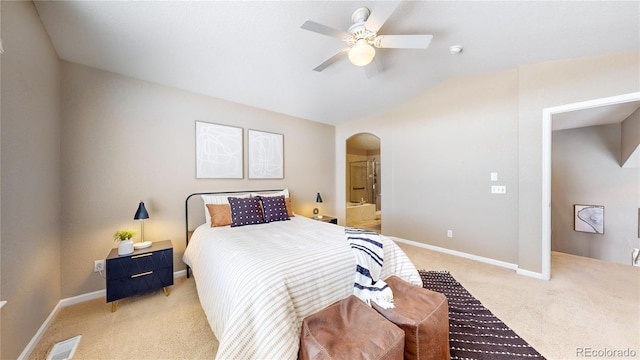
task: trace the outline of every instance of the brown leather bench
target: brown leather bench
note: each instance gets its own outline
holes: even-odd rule
[[[403,359],[404,349],[404,331],[386,319],[355,296],[351,295],[346,299],[339,301],[320,311],[305,318],[302,325],[300,349],[298,358],[302,360],[311,359]]]
[[[384,309],[372,303],[373,307],[386,318],[405,331],[405,359],[430,359],[439,360],[450,359],[449,334],[449,324],[448,303],[445,295],[411,284],[395,276],[392,276],[385,280],[393,292],[395,308]]]

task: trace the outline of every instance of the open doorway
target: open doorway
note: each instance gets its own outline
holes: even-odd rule
[[[377,136],[367,133],[360,133],[350,137],[346,141],[346,187],[345,212],[346,226],[361,228],[378,232],[381,232],[382,212],[381,181],[382,167],[380,156],[380,140]]]
[[[551,235],[552,231],[551,220],[551,172],[552,134],[554,121],[566,121],[560,119],[564,113],[589,109],[594,109],[614,105],[640,101],[640,93],[630,93],[621,95],[552,107],[543,109],[543,116],[542,147],[543,153],[542,180],[542,269],[541,278],[548,280],[551,278]],[[578,127],[577,124],[572,127]]]

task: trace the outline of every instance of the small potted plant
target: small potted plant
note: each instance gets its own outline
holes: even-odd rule
[[[134,252],[132,237],[137,233],[132,230],[119,230],[114,233],[114,240],[119,241],[118,250],[118,255],[125,255],[130,254]]]

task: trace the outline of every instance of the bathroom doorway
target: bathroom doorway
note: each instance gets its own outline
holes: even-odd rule
[[[380,140],[377,136],[367,133],[359,133],[347,139],[346,164],[346,222],[347,226],[360,228],[380,232],[382,219],[381,174],[382,168],[380,158]]]

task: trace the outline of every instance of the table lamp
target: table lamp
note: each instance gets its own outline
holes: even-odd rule
[[[319,215],[319,211],[318,206],[317,204],[316,206],[313,210],[314,218],[317,219],[321,219],[323,215]],[[323,202],[323,201],[319,192],[318,191],[316,199],[316,203],[319,204]]]
[[[141,201],[136,212],[134,216],[134,220],[140,220],[141,226],[141,238],[140,242],[134,244],[134,249],[141,249],[149,247],[153,244],[149,241],[144,241],[144,220],[149,218],[149,215],[146,209],[143,201]]]

